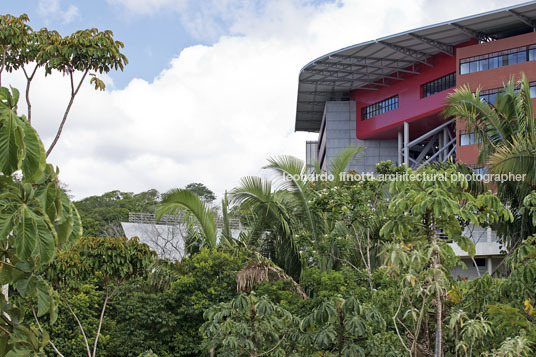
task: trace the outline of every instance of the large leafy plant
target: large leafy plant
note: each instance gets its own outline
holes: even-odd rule
[[[38,135],[25,118],[17,114],[18,90],[14,89],[0,88],[0,181],[0,284],[4,285],[0,299],[0,354],[8,356],[23,356],[40,353],[46,344],[50,343],[47,333],[24,323],[23,311],[9,303],[9,292],[25,298],[34,298],[37,302],[37,311],[31,306],[34,318],[48,313],[52,322],[56,319],[55,295],[50,285],[41,273],[55,257],[58,249],[76,240],[81,234],[81,226],[78,213],[66,194],[59,186],[58,171],[46,164],[44,147]]]

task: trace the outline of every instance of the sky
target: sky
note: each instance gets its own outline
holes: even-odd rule
[[[411,29],[520,3],[512,0],[465,0],[457,6],[442,0],[266,0],[258,1],[234,0],[0,0],[0,12],[15,15],[28,14],[32,28],[48,27],[66,35],[79,29],[96,27],[100,30],[111,29],[115,38],[125,44],[124,52],[130,61],[125,70],[101,76],[107,86],[106,92],[97,92],[86,82],[76,99],[61,138],[48,161],[60,168],[61,178],[76,199],[115,190],[139,192],[154,188],[162,192],[194,182],[202,182],[220,196],[240,183],[240,178],[247,175],[264,175],[262,169],[268,157],[287,154],[305,159],[305,140],[315,140],[316,134],[294,132],[294,124],[299,70],[310,61],[328,52],[347,46]],[[32,86],[32,121],[47,148],[52,140],[69,97],[69,85],[66,77],[39,73]],[[3,82],[23,90],[25,82],[21,72],[3,77]],[[21,101],[18,112],[25,113],[25,104]]]

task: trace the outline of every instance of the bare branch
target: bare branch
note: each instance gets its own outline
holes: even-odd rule
[[[87,69],[82,76],[82,77],[75,90],[74,86],[73,73],[74,72],[70,71],[71,85],[71,97],[68,104],[59,127],[58,128],[56,135],[52,143],[48,149],[46,155],[47,158],[57,143],[61,134],[69,113],[75,98],[77,94],[89,71],[89,69]]]
[[[32,116],[32,105],[31,105],[29,93],[30,93],[30,88],[31,82],[33,79],[39,66],[40,65],[36,65],[33,70],[30,76],[28,74],[25,67],[26,66],[22,66],[22,69],[26,78],[27,82],[26,84],[25,97],[27,105],[27,118],[29,123],[31,124]]]
[[[86,347],[88,355],[88,357],[92,357],[88,341],[83,327],[75,312],[73,310],[68,302],[68,301],[64,294],[60,292],[60,296],[62,296],[65,303],[68,309],[74,318],[80,330],[84,340]]]
[[[43,330],[38,319],[37,315],[33,306],[31,307],[34,318],[41,333],[43,333]],[[50,339],[49,338],[48,344],[50,344],[53,349],[57,354],[59,356],[64,357],[62,353],[61,353]]]

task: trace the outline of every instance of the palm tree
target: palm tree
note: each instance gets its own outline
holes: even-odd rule
[[[210,208],[201,200],[199,196],[189,190],[183,189],[179,189],[169,195],[163,203],[156,209],[156,220],[159,221],[163,215],[177,213],[183,211],[189,212],[196,220],[203,237],[202,244],[207,246],[210,248],[215,248],[217,244],[217,237],[216,218]]]
[[[512,78],[498,94],[495,103],[490,103],[480,98],[480,89],[473,93],[468,86],[460,87],[447,97],[447,105],[443,113],[445,117],[457,116],[465,122],[467,130],[473,132],[476,140],[480,143],[479,164],[486,165],[490,174],[517,174],[526,175],[523,182],[497,182],[497,194],[505,202],[509,204],[516,216],[517,224],[499,227],[508,239],[511,248],[515,247],[526,235],[534,233],[535,228],[521,208],[523,199],[528,193],[536,187],[536,126],[530,92],[530,86],[524,74],[517,84]]]
[[[241,237],[245,245],[259,247],[263,254],[273,261],[295,279],[298,279],[301,273],[302,264],[299,252],[294,239],[295,228],[297,223],[291,212],[295,210],[296,206],[293,196],[288,190],[273,190],[271,181],[260,177],[247,176],[242,178],[240,186],[230,192],[231,202],[238,205],[245,214],[245,218],[248,222],[248,232]]]
[[[263,168],[273,170],[277,175],[274,181],[257,177],[246,177],[242,179],[241,185],[231,192],[231,202],[239,205],[249,219],[249,231],[246,237],[247,245],[260,246],[261,250],[288,273],[296,279],[300,276],[303,266],[311,262],[304,262],[301,257],[299,244],[296,240],[296,233],[304,231],[310,232],[313,242],[317,242],[322,234],[331,232],[334,228],[334,222],[328,222],[320,215],[312,211],[310,205],[314,193],[309,187],[310,181],[307,176],[308,166],[300,159],[290,156],[280,156],[267,159],[269,164]],[[336,179],[328,185],[336,185],[339,181],[339,174],[345,171],[352,158],[364,148],[361,147],[349,147],[341,150],[329,164],[330,171]],[[325,269],[334,264],[332,257],[325,257],[325,262],[317,262]]]

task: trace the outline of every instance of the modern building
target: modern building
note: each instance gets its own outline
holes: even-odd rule
[[[157,253],[160,258],[172,260],[180,260],[187,255],[186,242],[191,229],[191,225],[185,222],[182,215],[165,215],[158,221],[155,220],[155,215],[150,213],[129,213],[129,222],[120,222],[126,238],[130,238],[135,237],[139,238],[140,242],[147,244],[153,250]],[[237,238],[242,230],[241,222],[237,219],[231,219],[229,222],[232,236]],[[224,223],[219,218],[216,222],[216,229],[217,239],[220,240]]]
[[[480,170],[476,165],[479,149],[472,134],[467,132],[463,123],[455,118],[444,118],[441,114],[447,96],[456,86],[467,85],[474,90],[480,88],[482,97],[492,104],[499,89],[511,78],[519,79],[522,72],[535,86],[531,92],[536,92],[536,0],[527,3],[417,29],[350,46],[327,54],[312,61],[301,69],[299,76],[295,131],[318,132],[318,141],[307,143],[307,163],[318,162],[325,170],[330,159],[342,148],[353,145],[366,147],[362,156],[351,163],[350,168],[360,172],[373,172],[378,161],[389,160],[412,168],[433,161],[445,161],[451,158]],[[491,257],[501,255],[493,234],[487,233],[485,253],[486,270],[491,270],[494,261]]]

